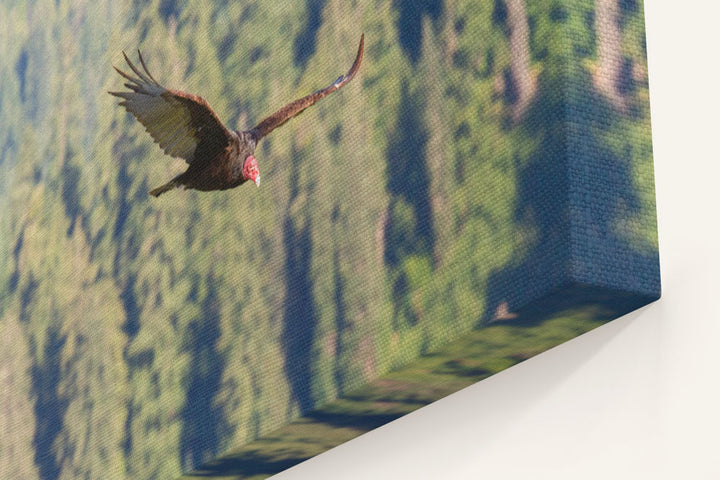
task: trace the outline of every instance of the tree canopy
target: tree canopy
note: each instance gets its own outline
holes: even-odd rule
[[[8,465],[14,479],[168,478],[286,422],[483,324],[500,298],[488,291],[499,273],[515,267],[551,240],[542,201],[532,195],[537,162],[555,154],[566,103],[601,106],[603,114],[579,118],[604,156],[629,176],[627,198],[609,199],[607,229],[638,255],[655,255],[657,247],[642,1],[540,0],[371,1],[309,0],[302,2],[159,0],[138,3],[127,0],[13,0],[0,3],[0,208],[0,343],[2,396],[0,465]],[[111,67],[122,63],[122,53],[141,49],[153,75],[166,86],[202,95],[230,129],[245,129],[294,98],[312,92],[348,69],[362,32],[366,42],[365,60],[356,80],[264,139],[257,151],[263,186],[219,192],[173,191],[158,199],[147,197],[148,188],[168,180],[184,168],[183,160],[168,158],[107,92],[123,83]],[[558,85],[577,84],[576,100],[558,99]],[[596,22],[614,20],[610,34],[598,35]]]

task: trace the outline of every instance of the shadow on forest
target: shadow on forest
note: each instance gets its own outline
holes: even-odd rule
[[[192,477],[215,476],[229,476],[236,475],[244,477],[249,477],[255,475],[273,475],[285,470],[313,457],[315,453],[304,452],[293,448],[292,444],[288,444],[285,448],[272,447],[273,442],[269,441],[270,448],[266,454],[261,454],[256,451],[249,451],[237,456],[230,456],[216,460],[191,473]],[[341,429],[354,429],[360,432],[367,432],[393,421],[405,415],[405,413],[394,413],[390,414],[376,413],[332,413],[316,410],[303,417],[303,421]],[[313,440],[321,443],[327,439],[317,439]],[[302,443],[314,442],[309,439]]]
[[[431,259],[434,243],[434,229],[430,199],[430,181],[425,150],[428,134],[424,126],[422,101],[418,95],[411,94],[407,85],[403,83],[398,110],[397,123],[386,154],[387,164],[387,190],[390,195],[387,226],[385,233],[385,241],[384,260],[392,271],[392,296],[394,303],[393,327],[398,329],[402,318],[411,325],[415,325],[418,321],[407,297],[411,284],[409,274],[403,266],[403,261],[411,256],[424,256]]]
[[[8,293],[13,294],[18,287],[20,276],[19,262],[21,253],[25,238],[25,231],[23,228],[19,233],[12,251],[14,269],[10,275],[8,282]],[[36,288],[37,287],[37,283],[34,279],[31,272],[29,284],[21,295],[21,308],[25,309],[30,300],[30,297]],[[23,314],[19,318],[24,319]]]
[[[82,172],[79,167],[71,164],[67,159],[71,157],[72,153],[68,151],[66,154],[66,160],[62,166],[62,185],[61,196],[65,210],[66,216],[70,220],[67,232],[68,237],[72,235],[76,224],[75,221],[78,218],[82,218],[82,210],[79,201],[79,185]]]
[[[322,10],[325,5],[325,0],[305,0],[307,13],[305,17],[306,21],[305,29],[300,32],[297,36],[294,43],[294,62],[295,66],[304,66],[310,58],[314,55],[316,47],[316,39],[317,33],[322,23]]]
[[[570,233],[565,227],[569,219],[567,206],[568,182],[564,122],[564,99],[560,93],[565,88],[559,79],[556,84],[543,76],[539,81],[538,96],[527,112],[520,127],[525,129],[534,137],[542,136],[542,142],[519,173],[514,219],[517,224],[529,224],[536,232],[536,241],[519,265],[512,268],[506,268],[492,275],[488,282],[486,312],[482,323],[487,322],[493,314],[496,306],[506,300],[511,307],[523,304],[542,295],[566,279],[567,272],[556,267],[569,263]]]
[[[221,476],[226,477],[240,475],[248,477],[258,475],[265,475],[270,476],[290,468],[310,458],[308,455],[292,455],[293,452],[283,452],[286,454],[281,456],[271,454],[265,455],[254,452],[238,457],[231,457],[218,459],[210,464],[204,466],[200,469],[192,472],[192,477],[212,477]]]
[[[517,318],[495,321],[490,325],[498,325],[507,324],[516,327],[535,327],[557,316],[559,312],[570,312],[587,308],[595,309],[592,316],[594,320],[600,322],[612,320],[639,308],[656,299],[655,298],[634,293],[587,285],[568,285],[554,289],[540,299],[531,302],[517,310]]]
[[[34,408],[35,412],[35,427],[34,440],[35,462],[38,467],[40,478],[44,480],[54,480],[59,477],[61,465],[60,460],[56,458],[54,444],[63,427],[63,423],[68,404],[68,400],[63,399],[59,396],[58,387],[60,383],[61,371],[59,355],[65,343],[65,337],[60,335],[57,328],[50,328],[48,334],[43,355],[44,360],[42,365],[34,363],[31,370],[31,378],[33,395],[36,400]]]
[[[337,390],[340,393],[344,392],[345,380],[343,369],[341,363],[344,359],[345,355],[342,339],[343,335],[348,328],[351,328],[345,313],[345,308],[343,304],[344,288],[340,271],[340,261],[337,249],[333,255],[333,273],[334,293],[335,315],[335,330],[338,334],[335,343],[336,354],[335,357],[335,367],[334,378]]]
[[[15,70],[17,77],[19,81],[19,92],[21,101],[25,104],[26,98],[26,76],[29,58],[28,53],[26,49],[22,49],[22,50],[15,65]]]
[[[287,294],[282,322],[284,329],[281,337],[282,349],[285,354],[285,373],[291,388],[292,396],[302,412],[308,411],[313,405],[311,386],[312,382],[312,353],[314,335],[317,323],[317,316],[315,310],[310,273],[311,269],[312,248],[310,232],[310,228],[307,224],[299,227],[296,223],[303,220],[290,218],[289,214],[284,221],[283,238],[286,253],[285,266],[286,290]],[[297,194],[297,185],[291,185],[291,203]]]
[[[426,15],[435,22],[442,14],[444,7],[444,2],[439,0],[394,0],[394,6],[399,12],[397,23],[399,35],[399,42],[405,53],[413,63],[417,63],[421,56],[422,52],[422,39],[423,17]]]
[[[163,18],[166,23],[172,18],[176,20],[180,18],[180,14],[182,13],[182,4],[177,0],[161,0],[158,6],[158,12]]]
[[[220,438],[227,434],[229,428],[220,408],[214,401],[219,390],[225,365],[224,360],[215,347],[221,335],[219,301],[214,289],[215,283],[211,275],[208,281],[208,292],[202,306],[202,318],[191,323],[184,343],[190,347],[192,368],[189,372],[188,385],[185,404],[181,414],[180,457],[184,469],[189,469],[209,460],[219,454]],[[190,296],[196,296],[198,287],[196,282]]]
[[[398,110],[397,123],[387,153],[387,189],[391,197],[389,226],[385,241],[385,261],[393,267],[398,265],[404,256],[432,252],[434,237],[429,191],[430,181],[425,151],[428,135],[423,124],[421,100],[415,95],[411,95],[407,85],[403,83]]]
[[[614,232],[618,214],[635,215],[641,207],[632,179],[629,160],[617,157],[599,136],[621,119],[608,102],[593,89],[589,73],[583,71],[565,79],[554,79],[544,75],[539,80],[538,95],[519,127],[543,141],[520,172],[514,218],[517,224],[530,225],[536,232],[537,240],[518,265],[492,274],[488,282],[486,311],[480,322],[481,326],[491,320],[497,306],[506,301],[512,307],[522,305],[547,293],[566,282],[570,275],[579,284],[609,284],[603,280],[609,262],[624,266],[617,281],[626,281],[626,271],[636,272],[639,278],[660,278],[656,255],[640,253]],[[638,285],[639,290],[659,291],[659,279],[658,284]],[[572,272],[560,269],[559,265],[572,266]],[[571,235],[575,238],[571,258],[570,241]],[[574,189],[569,189],[568,178],[572,178]],[[576,231],[570,230],[576,224],[582,227]],[[567,135],[574,135],[569,143]],[[621,212],[620,205],[627,211]]]
[[[345,412],[341,413],[318,410],[310,413],[302,418],[336,428],[348,428],[365,431],[369,431],[379,427],[397,419],[405,415],[405,413],[383,413],[377,412],[349,413]]]

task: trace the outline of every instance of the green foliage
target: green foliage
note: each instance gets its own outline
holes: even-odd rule
[[[0,465],[11,455],[19,478],[165,478],[286,423],[308,409],[327,402],[468,332],[487,314],[486,295],[489,278],[525,257],[538,238],[537,211],[517,211],[520,175],[558,122],[533,127],[512,119],[509,30],[503,1],[458,0],[412,12],[411,3],[382,0],[371,2],[215,2],[156,0],[151,2],[38,0],[0,3],[0,169],[0,328],[15,341],[2,345],[12,372],[8,405],[28,420],[23,430],[0,439]],[[140,47],[154,76],[164,85],[202,95],[231,129],[246,129],[290,100],[324,86],[350,66],[361,32],[366,34],[365,61],[355,81],[266,138],[257,150],[264,186],[209,193],[178,191],[154,200],[146,192],[186,168],[182,160],[165,157],[140,126],[104,92],[121,88],[122,80],[111,67]],[[640,208],[618,206],[617,233],[642,252],[657,249],[642,9],[623,10],[623,55],[635,65],[636,87],[627,93],[631,108],[596,133],[609,151],[630,163]],[[573,10],[560,8],[564,1],[527,2],[531,72],[551,85],[593,69],[592,2],[583,0]],[[543,100],[563,94],[548,87]],[[9,452],[34,450],[20,459]]]
[[[344,398],[329,403],[267,436],[226,453],[199,473],[183,475],[179,480],[193,480],[231,478],[235,480],[261,480],[422,407],[596,327],[626,311],[630,302],[614,300],[603,305],[578,304],[568,308],[567,298],[573,296],[572,291],[567,293],[548,310],[529,309],[511,324],[496,324],[469,334],[399,369],[348,393]],[[577,292],[584,296],[588,292]]]
[[[0,460],[2,460],[3,476],[22,480],[38,478],[39,472],[33,461],[33,435],[35,427],[34,404],[31,396],[30,367],[31,359],[26,335],[15,314],[6,313],[0,326],[0,403],[2,407],[0,414],[0,429],[3,433],[3,439],[0,443]]]

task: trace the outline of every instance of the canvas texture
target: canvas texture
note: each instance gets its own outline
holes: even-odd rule
[[[260,2],[34,0],[0,3],[0,208],[0,478],[55,480],[81,478],[264,478],[660,298],[660,283],[643,5],[641,0],[421,0]],[[184,160],[164,153],[144,127],[107,92],[128,91],[113,65],[131,74],[122,52],[138,65],[138,48],[150,73],[162,86],[203,97],[228,129],[245,131],[288,103],[327,86],[350,68],[364,33],[364,56],[354,79],[262,139],[254,152],[263,182],[220,191],[173,189],[156,198],[147,194],[189,168]],[[167,125],[191,121],[177,110],[167,111]]]

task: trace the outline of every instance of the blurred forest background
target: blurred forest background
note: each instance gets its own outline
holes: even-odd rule
[[[307,0],[294,2],[157,0],[141,4],[127,0],[3,0],[0,9],[0,477],[22,479],[169,478],[280,425],[489,321],[516,283],[501,276],[553,247],[554,197],[562,196],[567,112],[575,112],[577,134],[592,140],[584,152],[615,172],[624,194],[603,200],[608,213],[597,226],[642,259],[653,259],[657,250],[643,9],[641,0],[371,0]],[[175,191],[154,200],[146,192],[184,170],[184,161],[165,156],[136,121],[105,91],[118,90],[123,82],[111,65],[122,67],[122,49],[132,55],[140,47],[153,75],[165,86],[203,95],[229,128],[246,129],[291,100],[328,84],[351,65],[361,33],[366,33],[365,61],[354,81],[266,138],[257,151],[263,186],[210,193]],[[554,274],[543,269],[527,279],[526,298],[537,296],[534,279]]]

